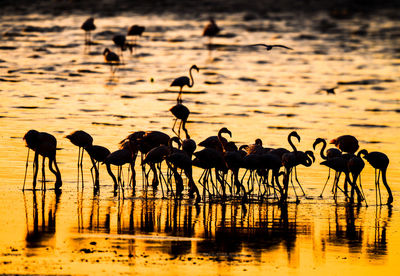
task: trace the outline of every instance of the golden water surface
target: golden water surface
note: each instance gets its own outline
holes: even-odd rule
[[[399,98],[400,82],[400,22],[378,14],[336,21],[323,14],[306,15],[273,14],[267,19],[244,21],[242,14],[215,17],[222,28],[221,36],[213,39],[211,49],[207,48],[208,40],[201,36],[207,17],[189,20],[170,15],[142,16],[127,14],[116,17],[95,17],[94,45],[84,47],[80,26],[87,16],[75,15],[48,16],[33,14],[25,16],[4,16],[0,23],[1,38],[0,57],[0,121],[1,133],[0,152],[0,273],[47,274],[141,273],[166,275],[177,274],[238,274],[242,273],[285,274],[394,274],[400,263],[400,217],[399,213],[400,177],[400,103]],[[203,202],[196,206],[185,196],[183,200],[161,199],[161,191],[144,196],[141,173],[137,173],[136,196],[128,190],[123,198],[112,194],[113,183],[103,166],[100,171],[100,192],[94,195],[88,156],[84,156],[84,185],[77,185],[77,149],[64,136],[80,128],[91,134],[95,143],[116,151],[119,142],[131,132],[139,130],[162,130],[172,136],[173,118],[168,109],[175,104],[177,93],[169,85],[174,78],[186,74],[192,63],[200,67],[200,73],[194,72],[195,86],[182,96],[191,113],[187,127],[193,139],[199,142],[225,126],[233,133],[232,139],[239,145],[252,143],[259,137],[267,147],[289,147],[286,138],[290,131],[297,130],[301,137],[300,150],[311,150],[316,137],[331,139],[344,134],[352,134],[358,138],[361,148],[384,152],[391,158],[387,176],[394,195],[393,207],[375,205],[374,170],[367,163],[362,173],[362,183],[369,207],[346,205],[342,195],[335,205],[329,185],[323,198],[319,197],[328,169],[318,164],[322,161],[316,151],[317,160],[310,168],[299,167],[298,174],[307,195],[299,204],[288,204],[287,208],[265,203],[239,204],[231,200],[224,204]],[[22,190],[27,152],[22,137],[30,128],[52,133],[58,140],[57,158],[63,179],[62,194],[56,195],[53,190],[54,176],[47,171],[47,192]],[[111,39],[114,34],[124,34],[132,24],[141,24],[147,27],[133,54],[124,51],[124,62],[113,77],[103,61],[102,52],[106,46],[118,53]],[[255,43],[285,44],[295,50],[275,49],[267,52],[261,47],[246,47]],[[335,95],[328,95],[319,89],[335,87],[340,82]],[[31,187],[32,165],[28,168],[27,185]],[[195,169],[196,180],[202,171]],[[388,197],[382,189],[383,201]],[[326,22],[333,24],[326,29]]]

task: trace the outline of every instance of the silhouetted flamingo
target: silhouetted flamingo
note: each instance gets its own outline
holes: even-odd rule
[[[38,159],[40,154],[43,158],[42,168],[43,184],[43,189],[45,189],[45,181],[44,177],[45,171],[44,163],[46,156],[49,160],[49,168],[52,173],[56,176],[55,188],[56,192],[59,192],[62,184],[61,174],[57,165],[56,158],[57,142],[56,138],[52,135],[48,133],[44,132],[39,132],[35,130],[30,130],[24,135],[23,139],[26,143],[29,153],[29,149],[34,150],[35,154],[33,166],[34,167],[33,182],[33,189],[35,190],[36,186],[36,182],[38,170]],[[25,187],[25,180],[24,182],[23,191]],[[55,170],[52,168],[54,163]]]
[[[363,156],[375,170],[375,174],[376,196],[376,202],[378,205],[378,193],[379,195],[379,201],[382,205],[380,189],[380,184],[379,180],[380,176],[380,171],[382,174],[382,181],[388,193],[388,198],[387,205],[391,205],[393,201],[393,196],[390,188],[387,182],[386,176],[387,168],[389,164],[389,159],[387,155],[381,152],[373,151],[375,152],[368,152],[368,151],[364,149],[359,152],[359,156]]]
[[[195,65],[192,65],[190,69],[189,68],[189,73],[190,79],[186,76],[182,76],[175,79],[174,80],[171,84],[170,87],[174,86],[180,87],[180,90],[177,99],[177,104],[182,103],[182,100],[181,95],[183,86],[188,86],[189,88],[193,87],[194,83],[194,80],[192,74],[192,70],[194,69],[198,72],[199,72],[199,68]]]
[[[78,170],[80,166],[81,168],[82,166],[84,149],[90,146],[92,146],[93,140],[92,136],[86,132],[82,130],[78,130],[73,132],[65,137],[65,138],[69,139],[72,144],[79,147],[78,158]]]
[[[113,180],[114,184],[114,193],[116,193],[118,188],[119,187],[123,188],[123,183],[121,179],[122,171],[122,166],[125,164],[130,164],[132,170],[134,170],[133,164],[132,153],[130,146],[128,141],[127,141],[121,145],[121,149],[118,150],[111,153],[107,156],[103,162],[105,165],[106,163],[107,170],[109,174]],[[114,165],[118,167],[118,182],[117,180],[111,169],[110,165]],[[122,186],[119,185],[122,184]]]
[[[131,45],[128,45],[125,35],[115,35],[112,40],[113,40],[114,44],[120,49],[120,54],[122,61],[123,59],[123,51],[124,51]]]
[[[326,155],[324,152],[327,145],[327,144],[326,140],[321,138],[317,138],[313,144],[313,147],[314,151],[316,147],[319,143],[323,143],[323,145],[320,151],[320,155],[323,160],[327,160],[336,157],[341,156],[341,151],[335,148],[331,148],[327,150],[326,151]],[[332,168],[327,167],[329,168],[328,175],[327,179],[325,183],[322,191],[320,195],[321,198],[324,191],[330,177],[330,169]],[[336,178],[336,174],[338,173],[335,173],[335,180]]]
[[[110,151],[106,148],[102,146],[96,145],[90,145],[90,146],[83,148],[86,150],[90,157],[93,165],[91,169],[91,173],[93,182],[95,188],[99,188],[99,168],[100,162],[104,162],[106,158],[110,155]],[[95,178],[93,178],[93,168],[95,171]]]
[[[135,37],[134,44],[135,48],[137,44],[137,42],[136,44],[137,36],[141,36],[145,29],[145,28],[146,27],[137,25],[133,25],[128,29],[127,36],[133,36]]]
[[[353,154],[358,150],[359,146],[358,141],[354,136],[350,135],[344,135],[330,141],[330,144],[333,144],[343,152],[347,152],[348,153]]]
[[[220,32],[220,28],[217,25],[214,19],[212,18],[210,18],[209,23],[204,27],[203,32],[203,36],[209,37],[209,45],[211,45],[211,41],[212,37],[218,36],[216,35]]]
[[[190,113],[189,109],[184,105],[180,103],[178,103],[170,109],[171,113],[175,116],[175,118],[172,130],[180,139],[180,133],[181,127],[185,132],[187,137],[188,133],[186,127],[186,123],[189,115]],[[181,121],[178,128],[178,132],[175,131],[175,126],[178,119],[182,120]]]
[[[115,53],[111,51],[107,48],[103,51],[104,59],[105,57],[105,62],[110,65],[110,69],[112,74],[114,74],[116,70],[116,67],[113,70],[113,66],[115,66],[119,65],[120,64],[120,60],[119,56]]]
[[[161,145],[150,150],[146,155],[141,164],[149,164],[154,175],[152,184],[155,189],[160,182],[162,187],[162,179],[167,185],[167,182],[164,177],[161,170],[161,164],[164,159],[169,155],[173,153],[175,149],[173,147],[172,143],[174,142],[178,143],[179,148],[181,145],[180,141],[178,137],[171,137],[168,142],[168,146],[164,145]],[[179,194],[182,192],[183,188],[181,182],[178,188],[178,185],[176,193]],[[181,181],[176,181],[177,185]],[[163,196],[164,196],[163,188],[162,190]],[[157,176],[157,169],[159,173]]]
[[[85,32],[85,45],[89,45],[91,42],[91,31],[95,30],[96,28],[96,26],[94,24],[94,18],[90,17],[81,25],[81,30],[82,28]]]

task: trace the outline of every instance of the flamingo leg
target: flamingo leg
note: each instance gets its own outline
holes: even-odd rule
[[[45,158],[43,155],[42,162],[42,190],[45,190]]]
[[[323,193],[325,189],[327,184],[330,177],[330,169],[329,167],[328,173],[328,177],[326,181],[319,197],[322,198],[323,197]]]
[[[26,190],[25,189],[25,186],[27,173],[28,167],[29,157],[30,149],[28,148],[26,163],[25,169],[24,180],[22,191]]]
[[[294,169],[295,171],[295,179],[301,189],[301,190],[303,194],[304,197],[306,195],[302,187],[302,186],[299,181],[297,175],[297,170],[295,165]]]

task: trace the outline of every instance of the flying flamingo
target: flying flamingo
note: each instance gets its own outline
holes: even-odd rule
[[[190,69],[189,68],[189,73],[190,79],[186,76],[182,76],[175,79],[174,80],[171,84],[170,86],[177,87],[175,86],[180,87],[180,90],[177,99],[177,104],[182,103],[181,92],[182,94],[182,89],[185,85],[189,87],[189,88],[193,87],[194,83],[194,80],[192,74],[192,70],[194,69],[198,72],[199,72],[199,68],[195,65],[192,65]]]
[[[36,187],[36,182],[38,170],[38,159],[40,154],[43,158],[42,171],[43,181],[44,181],[45,168],[44,164],[46,156],[49,160],[48,166],[50,170],[56,177],[55,188],[56,192],[60,192],[62,184],[61,174],[57,165],[56,158],[57,142],[56,138],[52,135],[48,133],[44,132],[39,132],[35,130],[30,130],[24,135],[23,140],[25,140],[28,150],[28,158],[29,156],[29,149],[34,150],[35,154],[33,166],[34,167],[33,184],[34,191]],[[45,182],[43,182],[43,190],[45,188]],[[24,181],[23,191],[25,188],[25,179]],[[52,168],[54,163],[55,170]],[[26,177],[26,171],[25,174]]]
[[[91,41],[91,31],[95,30],[96,28],[96,26],[94,24],[94,18],[90,17],[81,25],[81,30],[82,28],[85,32],[85,45],[90,45]]]
[[[190,113],[189,109],[184,105],[181,103],[177,103],[176,105],[171,108],[170,109],[171,113],[175,116],[175,118],[172,130],[180,139],[180,133],[181,127],[185,132],[187,137],[188,135],[188,133],[186,128],[186,124],[188,117]],[[178,132],[175,131],[175,126],[178,119],[182,120],[181,121],[178,128]]]
[[[390,188],[387,182],[386,175],[387,168],[389,164],[389,159],[385,153],[375,151],[373,152],[368,152],[368,151],[364,149],[359,152],[359,155],[363,156],[375,170],[375,174],[376,196],[376,201],[378,205],[378,195],[379,193],[379,198],[380,206],[382,203],[381,199],[380,186],[380,173],[382,173],[382,181],[386,189],[387,189],[388,195],[387,205],[391,205],[393,201],[393,196]]]
[[[326,140],[321,138],[317,138],[313,144],[313,148],[315,151],[316,146],[321,143],[323,144],[323,145],[320,151],[320,155],[323,160],[327,160],[332,158],[341,156],[342,152],[338,149],[334,148],[327,149],[326,152],[324,152],[327,145],[327,144]],[[330,172],[331,168],[327,167],[329,168],[328,175],[327,179],[325,183],[322,191],[320,195],[321,198],[330,177]],[[336,180],[337,171],[335,174],[335,178]]]

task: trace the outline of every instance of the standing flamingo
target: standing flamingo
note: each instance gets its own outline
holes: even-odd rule
[[[137,45],[137,37],[143,35],[141,34],[145,31],[145,27],[143,26],[135,25],[133,25],[128,29],[127,36],[134,36],[135,38],[134,43],[135,49]]]
[[[87,147],[85,147],[85,148],[91,159],[92,163],[91,174],[95,189],[99,189],[99,168],[100,162],[104,162],[110,153],[110,151],[106,148],[102,146],[96,145],[91,145]],[[95,171],[95,178],[93,178],[93,168]]]
[[[343,135],[330,141],[330,144],[333,144],[343,152],[353,154],[358,150],[359,146],[358,141],[354,136],[350,135]]]
[[[194,80],[192,74],[192,70],[194,69],[198,72],[199,72],[199,68],[195,65],[192,65],[190,69],[189,68],[189,73],[190,79],[186,76],[182,76],[175,79],[174,80],[171,84],[170,86],[173,87],[180,87],[180,90],[177,99],[177,104],[182,103],[181,92],[182,94],[182,89],[185,85],[189,87],[189,88],[193,87],[194,83]]]
[[[117,67],[120,63],[120,59],[118,55],[107,48],[103,51],[104,58],[106,63],[110,65],[110,68],[112,75],[115,73]]]
[[[92,146],[93,140],[92,136],[86,132],[82,130],[78,130],[73,132],[65,137],[66,138],[74,145],[79,147],[78,158],[78,171],[80,166],[81,168],[82,166],[84,149],[90,146]]]
[[[112,40],[113,40],[114,44],[119,48],[120,52],[120,54],[122,62],[123,62],[123,51],[124,51],[131,45],[128,45],[125,35],[122,35],[118,34],[120,35],[115,35]]]
[[[220,29],[216,23],[214,19],[215,18],[210,18],[208,23],[203,30],[203,36],[209,37],[209,45],[211,45],[211,41],[212,37],[218,36],[217,35],[220,31]]]
[[[376,201],[378,205],[378,193],[379,195],[379,201],[381,205],[382,203],[381,199],[380,186],[380,173],[382,173],[382,181],[386,189],[387,189],[388,195],[387,205],[391,205],[393,201],[393,196],[390,188],[387,182],[386,176],[387,168],[389,164],[389,159],[387,155],[381,152],[373,151],[375,152],[368,152],[368,151],[364,149],[359,152],[359,155],[363,156],[375,170],[375,174],[376,196]]]
[[[313,144],[313,148],[315,151],[316,146],[321,143],[323,144],[323,145],[320,151],[320,155],[323,160],[327,160],[332,158],[341,156],[341,154],[342,154],[340,150],[335,148],[331,148],[327,150],[326,149],[326,153],[324,152],[327,145],[327,144],[326,140],[321,138],[317,138]],[[327,179],[325,183],[322,191],[320,195],[321,199],[323,194],[323,193],[330,177],[330,172],[331,168],[327,167],[329,168],[328,175]],[[337,171],[335,174],[335,180],[336,178]]]
[[[43,182],[43,189],[45,189],[44,179],[45,169],[44,164],[46,156],[49,160],[49,168],[52,173],[56,176],[55,188],[56,192],[60,192],[62,184],[61,174],[57,165],[56,158],[57,142],[56,138],[52,135],[48,133],[44,132],[39,132],[35,130],[30,130],[24,135],[23,140],[25,140],[29,155],[29,149],[34,150],[35,154],[33,166],[34,167],[33,184],[34,191],[36,187],[36,182],[38,170],[38,159],[40,154],[43,158],[42,170]],[[25,180],[24,182],[23,191],[25,187]],[[54,163],[55,170],[52,168]]]
[[[95,30],[96,28],[95,24],[94,23],[94,19],[93,17],[89,17],[81,26],[81,30],[82,28],[85,32],[85,45],[90,45],[91,41],[91,31]]]
[[[171,113],[175,116],[175,118],[172,130],[180,139],[180,133],[181,127],[185,132],[187,137],[188,135],[188,133],[186,128],[186,124],[190,111],[186,106],[181,103],[177,103],[176,105],[171,108],[170,109]],[[178,132],[175,131],[175,126],[178,119],[182,120],[181,121],[178,128]]]

